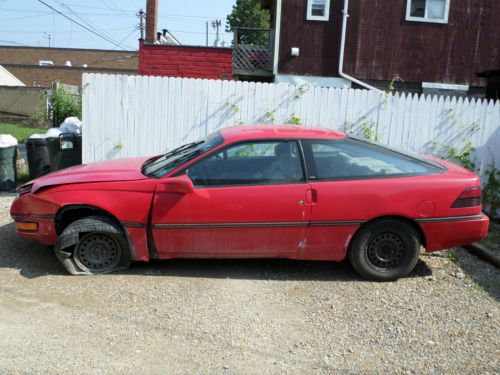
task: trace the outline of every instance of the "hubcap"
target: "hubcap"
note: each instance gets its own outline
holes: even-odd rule
[[[118,264],[121,258],[121,249],[118,243],[115,239],[108,235],[100,233],[91,233],[84,236],[79,242],[75,249],[74,256],[75,260],[79,266],[87,270],[100,272],[112,269]]]
[[[368,259],[373,266],[383,269],[393,269],[399,267],[403,258],[404,248],[404,244],[401,238],[396,233],[385,232],[377,235],[370,241],[367,247],[367,251]]]

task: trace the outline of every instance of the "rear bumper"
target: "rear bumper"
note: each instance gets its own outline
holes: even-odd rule
[[[417,219],[417,220],[424,233],[426,241],[426,251],[431,252],[465,245],[479,241],[485,237],[488,231],[489,223],[489,217],[483,214],[477,215],[453,217]]]

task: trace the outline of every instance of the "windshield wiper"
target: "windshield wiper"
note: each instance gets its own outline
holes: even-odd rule
[[[178,154],[191,148],[193,148],[203,143],[204,143],[204,141],[200,141],[198,142],[194,142],[184,145],[165,154],[159,157],[149,161],[143,167],[144,170],[147,167],[153,167],[158,164],[162,162],[166,159],[172,156],[174,156]]]
[[[204,152],[204,150],[203,149],[199,149],[185,155],[174,161],[173,162],[174,165],[178,165],[183,163]]]
[[[189,143],[171,151],[163,156],[167,156],[166,157],[175,155],[190,148],[193,148],[205,142],[203,141],[197,141],[199,142],[195,142]]]
[[[143,170],[152,163],[160,158],[164,156],[165,155],[159,155],[155,157],[153,157],[149,159],[145,162],[143,164],[141,170]]]

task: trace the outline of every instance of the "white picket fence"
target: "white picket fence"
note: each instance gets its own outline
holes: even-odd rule
[[[366,90],[340,89],[247,82],[117,75],[83,74],[83,162],[90,162],[117,158],[158,154],[227,126],[259,123],[263,124],[299,122],[303,124],[333,128],[355,133],[371,132],[378,135],[381,142],[400,149],[423,153],[443,154],[445,146],[451,146],[460,151],[470,139],[475,149],[476,165],[483,171],[495,159],[497,169],[500,165],[500,101],[496,101],[416,95],[404,95],[380,94]]]

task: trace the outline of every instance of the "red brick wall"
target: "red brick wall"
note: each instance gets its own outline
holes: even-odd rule
[[[192,78],[219,79],[232,79],[232,49],[228,48],[197,47],[191,46],[178,46],[156,45],[141,43],[139,51],[139,73],[145,75],[166,76]]]

